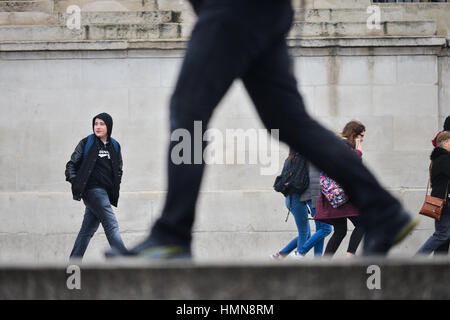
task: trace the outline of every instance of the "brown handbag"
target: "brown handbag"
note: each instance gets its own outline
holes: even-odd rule
[[[431,169],[432,165],[430,165],[430,176],[428,181],[426,194],[424,203],[419,213],[420,214],[433,218],[438,221],[440,221],[442,210],[446,202],[448,191],[448,182],[447,185],[446,191],[444,199],[439,198],[428,195],[428,190],[430,186],[431,173]]]

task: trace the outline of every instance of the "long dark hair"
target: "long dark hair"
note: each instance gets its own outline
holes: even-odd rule
[[[364,125],[360,122],[355,120],[351,120],[353,121],[348,122],[343,129],[341,135],[342,137],[347,139],[353,147],[354,149],[356,144],[355,140],[357,136],[361,134],[366,130]]]

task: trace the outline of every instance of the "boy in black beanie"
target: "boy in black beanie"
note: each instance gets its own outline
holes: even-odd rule
[[[113,122],[112,117],[106,113],[101,113],[93,118],[92,123],[94,133],[83,139],[79,142],[66,166],[66,181],[71,182],[73,199],[78,201],[82,199],[86,206],[85,213],[81,228],[75,242],[70,258],[82,258],[92,237],[101,222],[109,243],[113,247],[120,248],[126,250],[120,235],[117,221],[110,205],[117,206],[122,174],[122,158],[119,143],[111,137]]]

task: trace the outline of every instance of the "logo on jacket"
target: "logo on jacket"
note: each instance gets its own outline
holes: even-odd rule
[[[108,157],[108,159],[110,159],[110,155],[109,151],[105,150],[99,150],[99,152],[98,156],[101,158]]]

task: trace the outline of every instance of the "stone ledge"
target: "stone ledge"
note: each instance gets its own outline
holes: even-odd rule
[[[68,264],[1,264],[0,269],[0,299],[190,299],[202,299],[206,300],[229,299],[364,299],[450,299],[450,273],[448,273],[450,262],[448,258],[427,259],[423,258],[410,259],[357,258],[350,260],[345,259],[271,262],[261,261],[236,262],[230,261],[186,262],[182,261],[152,262],[131,259],[80,265],[81,290],[68,290],[66,285],[69,275],[66,270]],[[367,286],[368,280],[373,273],[367,269],[372,265],[379,266],[380,290],[369,290]],[[75,265],[76,261],[69,263]]]
[[[113,40],[91,41],[87,40],[79,41],[6,41],[0,42],[0,52],[17,51],[63,51],[82,50],[80,51],[111,50],[144,49],[159,49],[163,50],[186,49],[188,39],[158,39],[156,40]],[[338,47],[346,47],[350,48],[355,47],[443,47],[450,46],[450,42],[443,37],[372,37],[370,38],[287,38],[288,46],[292,48],[315,48]]]

